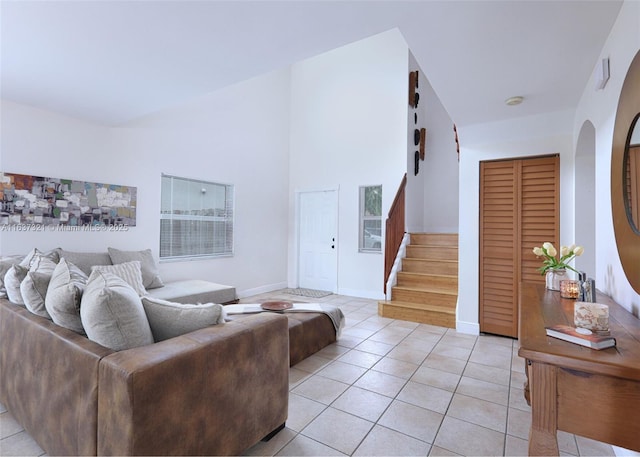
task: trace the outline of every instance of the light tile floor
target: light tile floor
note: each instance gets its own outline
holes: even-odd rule
[[[530,410],[523,398],[524,362],[517,354],[517,340],[486,335],[475,336],[440,327],[384,318],[377,316],[377,301],[334,294],[319,300],[273,292],[244,299],[242,303],[257,303],[270,299],[328,303],[341,307],[346,317],[346,325],[338,342],[313,355],[290,369],[289,415],[286,428],[268,442],[261,442],[247,451],[245,455],[310,456],[353,455],[415,456],[488,455],[527,455]],[[44,455],[43,451],[0,404],[0,456],[27,455],[33,456]],[[563,432],[557,432],[561,455],[614,455],[612,446]]]

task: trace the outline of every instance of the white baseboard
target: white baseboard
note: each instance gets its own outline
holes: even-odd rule
[[[337,293],[340,295],[377,300],[384,300],[385,298],[383,291],[359,290],[351,289],[339,288]]]
[[[479,323],[467,322],[457,320],[456,323],[456,329],[458,332],[475,335],[479,335]]]
[[[288,287],[286,282],[277,283],[268,285],[261,286],[256,288],[248,289],[241,291],[237,291],[237,298],[243,298],[255,295],[271,292],[276,290],[285,289]]]

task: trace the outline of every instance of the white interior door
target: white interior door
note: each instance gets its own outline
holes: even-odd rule
[[[299,257],[298,261],[299,277],[299,287],[326,291],[337,292],[337,191],[321,191],[317,192],[304,192],[299,194]]]

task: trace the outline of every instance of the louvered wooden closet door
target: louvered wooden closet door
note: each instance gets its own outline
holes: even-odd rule
[[[537,158],[487,162],[480,164],[480,323],[480,331],[517,338],[518,326],[518,305],[519,283],[523,281],[544,281],[537,269],[542,263],[532,252],[533,246],[541,246],[544,241],[551,241],[558,249],[559,226],[559,156]]]

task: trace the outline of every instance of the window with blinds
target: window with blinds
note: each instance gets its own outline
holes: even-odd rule
[[[233,185],[223,184],[177,177],[163,174],[161,188],[160,251],[160,259],[175,259],[197,257],[233,256],[233,221],[234,189]]]

